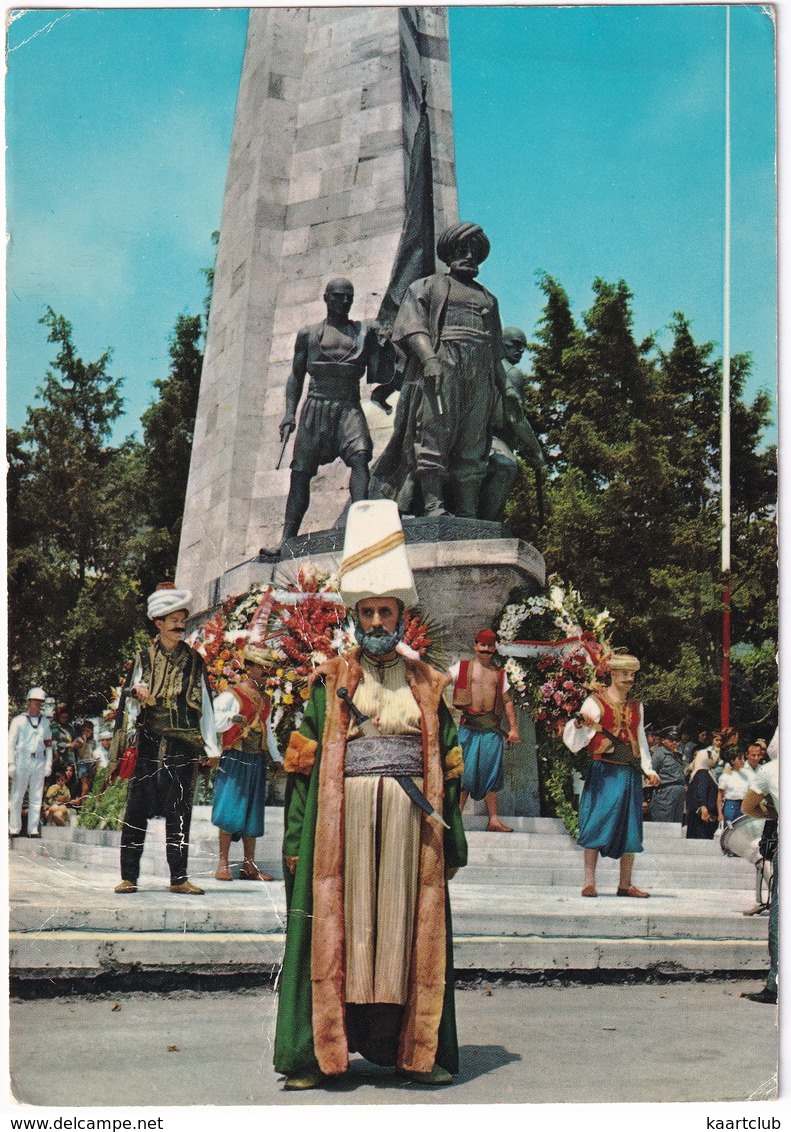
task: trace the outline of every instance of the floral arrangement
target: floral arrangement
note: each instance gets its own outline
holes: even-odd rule
[[[515,698],[530,709],[536,721],[555,733],[580,706],[610,650],[606,630],[612,620],[608,611],[595,612],[585,606],[579,593],[556,575],[551,575],[546,596],[533,597],[507,605],[502,612],[497,632],[500,652],[507,657],[505,668]]]
[[[586,607],[579,593],[556,575],[551,575],[546,595],[508,604],[503,610],[497,630],[500,653],[507,657],[505,668],[514,698],[529,710],[537,726],[538,750],[544,791],[551,808],[564,822],[571,833],[576,836],[578,819],[573,804],[572,769],[584,770],[583,759],[574,761],[559,740],[566,723],[597,683],[607,657],[611,651],[607,634],[612,618],[607,610],[598,612]]]
[[[267,585],[255,586],[241,596],[228,599],[217,613],[188,638],[188,643],[200,651],[206,662],[212,691],[219,693],[241,678],[243,669],[243,652],[248,641],[261,646],[271,654],[272,664],[267,677],[266,694],[272,698],[272,724],[281,747],[286,747],[290,732],[298,728],[310,689],[310,678],[313,672],[330,658],[356,647],[353,624],[338,596],[338,578],[333,574],[323,573],[309,563],[300,568],[296,577],[279,590]],[[423,617],[419,609],[405,612],[405,644],[432,663],[438,664],[442,657],[441,627]]]

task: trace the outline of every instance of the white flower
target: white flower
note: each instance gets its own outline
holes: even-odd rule
[[[549,603],[555,608],[559,610],[563,610],[565,597],[563,589],[558,585],[554,585],[550,588],[549,595]]]

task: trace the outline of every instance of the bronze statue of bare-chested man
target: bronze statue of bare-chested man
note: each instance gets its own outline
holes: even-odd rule
[[[355,292],[352,283],[343,277],[327,283],[324,295],[327,316],[320,324],[303,328],[297,333],[292,368],[286,386],[286,410],[280,425],[280,437],[284,444],[296,427],[296,412],[302,394],[306,373],[310,378],[307,395],[299,420],[292,458],[290,488],[285,511],[284,527],[280,547],[260,550],[261,555],[272,562],[281,559],[284,542],[297,535],[310,502],[310,483],[320,467],[340,458],[350,469],[349,491],[352,503],[367,498],[372,441],[360,402],[360,381],[365,375],[378,343],[372,325],[348,319]]]

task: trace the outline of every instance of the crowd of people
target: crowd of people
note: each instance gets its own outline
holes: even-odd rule
[[[41,825],[63,826],[75,821],[80,808],[92,789],[98,772],[108,766],[112,731],[101,726],[97,740],[95,721],[85,718],[71,721],[67,705],[56,706],[51,718],[45,713],[46,695],[44,689],[37,687],[28,690],[26,711],[13,719],[9,733],[10,835],[18,837],[25,829],[29,837],[39,836]]]
[[[690,731],[680,726],[672,726],[659,730],[649,723],[645,729],[653,769],[659,779],[658,785],[646,787],[643,805],[645,821],[676,822],[685,826],[687,838],[712,840],[717,833],[742,816],[742,802],[753,785],[759,765],[767,761],[767,741],[759,736],[744,744],[735,729]]]

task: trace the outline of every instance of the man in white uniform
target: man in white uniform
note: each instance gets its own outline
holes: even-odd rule
[[[41,712],[47,693],[40,687],[35,687],[27,693],[27,711],[18,715],[12,720],[9,731],[9,776],[11,780],[9,827],[10,836],[19,836],[21,832],[23,798],[28,791],[28,837],[38,837],[40,814],[45,779],[51,771],[52,757],[52,742],[50,722]]]

